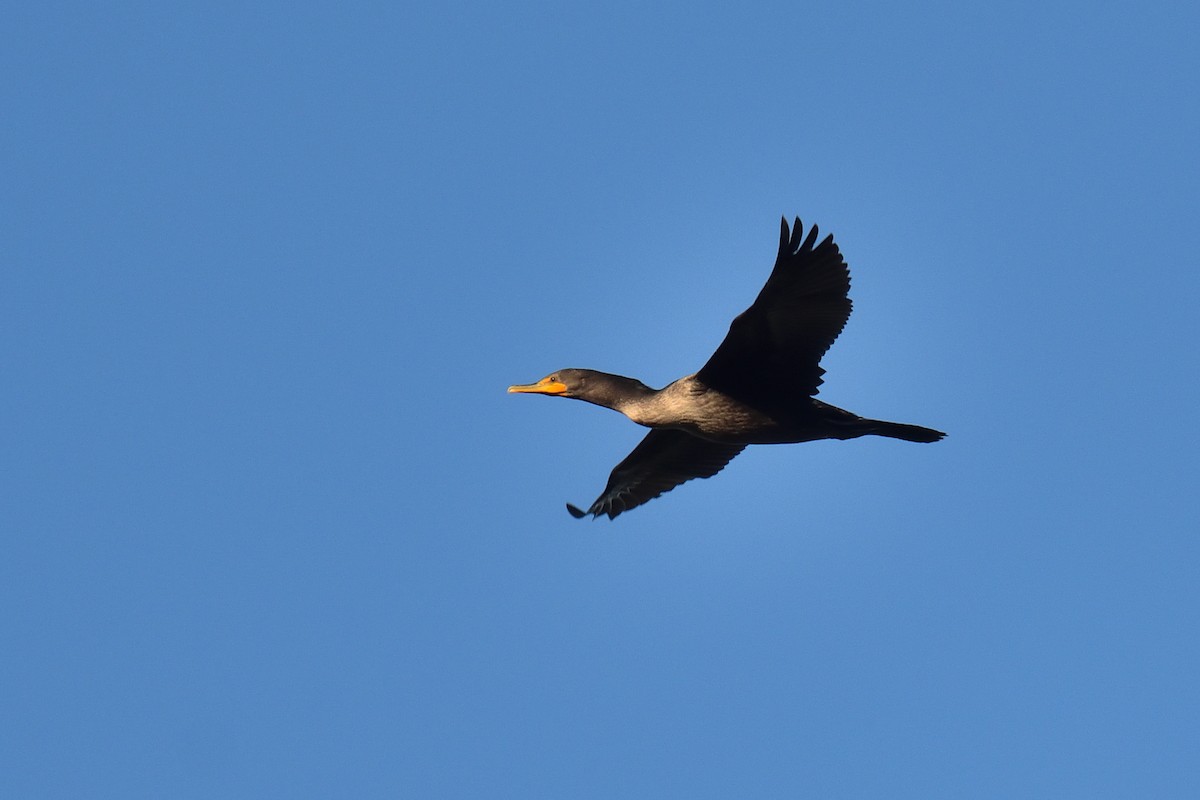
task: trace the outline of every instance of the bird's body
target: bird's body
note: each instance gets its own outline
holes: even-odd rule
[[[617,410],[636,423],[653,429],[630,455],[614,469],[604,492],[586,512],[567,504],[573,516],[605,514],[612,518],[692,478],[711,477],[748,445],[789,443],[877,435],[917,442],[934,442],[945,434],[918,426],[863,418],[814,398],[821,381],[820,359],[840,332],[850,312],[848,268],[831,236],[815,247],[816,227],[802,240],[803,228],[798,218],[791,232],[783,221],[779,254],[772,274],[752,306],[735,319],[725,340],[701,370],[657,391],[632,378],[589,370],[565,369],[534,384],[510,387],[509,392],[535,393],[579,399]]]
[[[678,430],[711,442],[742,445],[798,443],[823,439],[847,439],[878,432],[876,428],[897,424],[865,419],[812,397],[806,402],[768,412],[706,385],[693,374],[677,380],[660,390],[654,390],[633,379],[589,370],[561,370],[557,375],[570,377],[577,386],[582,380],[595,392],[595,385],[605,383],[620,389],[596,393],[605,403],[584,395],[577,398],[617,410],[636,423],[651,428]]]

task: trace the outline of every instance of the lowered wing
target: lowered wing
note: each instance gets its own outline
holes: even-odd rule
[[[594,518],[604,514],[613,519],[622,512],[630,510],[693,478],[708,478],[717,473],[746,446],[741,444],[722,444],[698,438],[682,431],[667,429],[656,429],[650,431],[628,456],[614,468],[604,491],[586,512],[568,503],[568,511],[578,519],[590,513]]]

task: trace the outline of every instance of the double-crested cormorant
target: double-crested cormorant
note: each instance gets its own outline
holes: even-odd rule
[[[677,380],[658,391],[635,379],[591,370],[562,369],[533,384],[510,386],[508,392],[533,393],[583,400],[621,412],[636,423],[652,428],[642,441],[612,472],[604,491],[586,512],[568,503],[567,510],[576,517],[606,515],[611,519],[691,479],[712,477],[748,445],[799,442],[876,435],[924,443],[941,440],[945,434],[929,428],[865,418],[815,399],[824,371],[818,363],[843,328],[851,312],[848,268],[831,234],[814,247],[819,232],[815,224],[805,238],[799,217],[790,231],[784,217],[777,260],[770,277],[750,308],[735,318],[724,341],[700,371]]]

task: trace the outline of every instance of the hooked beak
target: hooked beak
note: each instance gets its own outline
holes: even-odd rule
[[[566,385],[560,381],[553,379],[553,376],[549,376],[531,384],[510,386],[507,391],[510,393],[532,393],[559,396],[565,394],[567,390]]]

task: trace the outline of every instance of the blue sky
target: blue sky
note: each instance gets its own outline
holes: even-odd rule
[[[1200,104],[1197,8],[1189,3],[1034,4],[438,4],[28,4],[8,10],[3,34],[0,214],[0,529],[0,796],[45,798],[374,797],[1196,797],[1200,733],[1200,524],[1196,496]],[[572,521],[562,503],[588,503],[643,432],[610,410],[503,392],[563,366],[598,368],[662,385],[700,366],[766,279],[782,214],[834,233],[851,266],[855,315],[827,358],[821,398],[863,414],[947,430],[936,446],[874,439],[749,449],[714,480],[692,482],[613,523]]]

